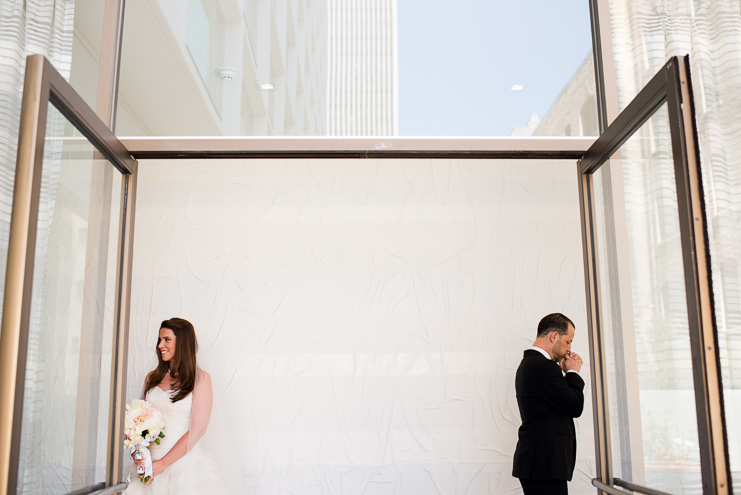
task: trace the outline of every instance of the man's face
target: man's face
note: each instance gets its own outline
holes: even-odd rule
[[[571,345],[574,338],[575,328],[570,324],[568,324],[568,333],[565,335],[557,334],[557,339],[553,346],[551,354],[554,361],[558,362],[569,353],[571,349]]]

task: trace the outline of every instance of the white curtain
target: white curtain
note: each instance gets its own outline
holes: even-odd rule
[[[571,161],[423,160],[316,160],[185,160],[140,162],[135,239],[128,400],[140,396],[144,377],[154,364],[159,322],[177,315],[194,323],[201,348],[199,360],[210,373],[228,420],[227,428],[250,493],[439,493],[496,494],[521,493],[518,481],[510,475],[519,422],[513,379],[523,351],[532,343],[539,318],[554,311],[564,312],[576,322],[575,350],[588,359],[580,225],[575,163]],[[581,372],[587,382],[585,411],[578,421],[578,462],[571,493],[593,493],[594,448],[588,364]]]
[[[11,210],[22,93],[24,81],[25,61],[27,54],[44,54],[65,77],[69,78],[71,65],[74,6],[74,0],[0,0],[0,87],[0,281],[0,305],[2,304],[7,256],[9,226]]]

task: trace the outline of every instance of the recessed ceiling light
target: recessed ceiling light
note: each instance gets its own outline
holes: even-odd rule
[[[273,90],[274,88],[274,87],[273,83],[259,83],[260,88],[264,90]]]
[[[510,89],[514,91],[519,91],[524,89],[524,85],[522,84],[513,84]]]

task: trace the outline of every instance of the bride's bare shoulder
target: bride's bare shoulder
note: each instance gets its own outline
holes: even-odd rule
[[[196,374],[196,386],[202,384],[206,384],[210,385],[211,383],[211,377],[209,373],[199,368],[198,367]]]

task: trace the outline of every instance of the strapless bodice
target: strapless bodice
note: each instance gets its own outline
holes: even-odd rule
[[[146,400],[156,407],[163,415],[165,423],[164,438],[160,440],[160,446],[152,443],[149,447],[151,453],[154,460],[162,459],[182,436],[190,430],[192,403],[193,398],[192,394],[179,401],[174,403],[170,400],[173,393],[173,389],[166,391],[157,386],[147,392]]]

